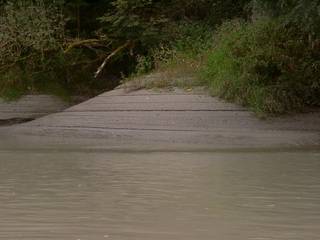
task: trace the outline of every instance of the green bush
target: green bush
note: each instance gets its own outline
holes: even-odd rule
[[[212,47],[213,29],[209,26],[200,22],[178,22],[171,30],[170,39],[164,42],[162,42],[157,46],[149,50],[146,55],[138,55],[136,61],[137,62],[136,67],[135,74],[139,75],[147,73],[154,69],[158,70],[175,67],[178,65],[184,64],[188,62],[200,61],[205,52]]]
[[[182,22],[177,25],[175,32],[174,37],[169,44],[170,48],[175,50],[175,51],[183,53],[192,57],[200,54],[212,47],[213,30],[210,26],[201,22]]]
[[[309,35],[310,40],[311,40],[320,36],[320,2],[317,0],[267,0],[269,1],[261,0],[253,0],[251,4],[254,18],[268,17],[269,18],[282,18],[281,24],[285,25],[292,24],[296,25],[298,27],[303,31]]]
[[[196,41],[204,35],[200,30],[199,26],[209,25],[214,27],[220,24],[225,20],[235,17],[243,17],[245,14],[245,6],[252,0],[174,0],[160,0],[156,1],[152,0],[114,0],[110,2],[110,6],[104,15],[100,17],[101,27],[100,32],[120,45],[129,40],[134,43],[134,50],[137,55],[146,55],[150,53],[150,49],[156,48],[160,45],[166,45],[176,35],[177,28],[183,28],[193,35],[200,34],[196,37],[192,36],[194,41],[192,44],[197,45]],[[173,39],[174,44],[178,44],[178,42]],[[184,21],[185,27],[180,23]],[[182,45],[187,41],[183,39]],[[202,38],[200,43],[203,43]]]
[[[192,62],[196,61],[200,63],[201,59],[212,46],[212,42],[214,30],[209,26],[201,22],[181,22],[176,25],[174,29],[174,33],[172,33],[170,41],[163,43],[158,47],[152,50],[151,53],[152,58],[154,61],[156,68],[164,68],[183,64],[187,62]]]
[[[60,48],[64,37],[64,22],[63,17],[55,4],[46,5],[43,0],[28,1],[8,1],[0,10],[0,63],[1,65],[21,60],[21,58],[30,56],[32,54],[43,54],[49,51],[55,50]]]
[[[231,101],[235,101],[250,107],[258,113],[270,113],[277,114],[300,110],[307,106],[320,105],[320,43],[318,39],[317,44],[311,44],[307,35],[297,27],[293,26],[285,26],[281,24],[276,20],[262,20],[252,23],[247,23],[239,21],[233,21],[223,24],[217,33],[215,45],[208,55],[208,61],[202,72],[203,77],[208,83],[213,94],[220,96]]]
[[[11,99],[16,98],[24,94],[47,93],[59,95],[65,97],[71,94],[89,95],[93,95],[107,88],[111,85],[114,87],[114,81],[94,81],[93,75],[102,60],[96,61],[102,54],[100,50],[81,46],[66,52],[63,49],[74,41],[65,37],[65,21],[63,13],[63,6],[60,1],[36,0],[26,0],[12,1],[8,0],[5,4],[0,5],[0,96],[6,98]]]
[[[34,91],[36,81],[41,75],[45,79],[50,78],[48,73],[53,70],[53,66],[62,51],[62,47],[64,39],[64,20],[58,5],[54,4],[47,4],[42,0],[10,1],[0,7],[0,94],[11,97],[27,91],[31,92]]]

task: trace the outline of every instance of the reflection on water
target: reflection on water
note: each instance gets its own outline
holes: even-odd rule
[[[320,153],[303,152],[295,153],[139,153],[101,153],[45,152],[40,153],[26,152],[0,152],[0,239],[12,240],[27,239],[86,240],[107,239],[124,240],[128,239],[141,240],[237,240],[241,239],[264,240],[270,239],[283,240],[310,240],[320,239]]]

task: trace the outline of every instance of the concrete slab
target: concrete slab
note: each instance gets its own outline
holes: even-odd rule
[[[143,90],[128,93],[122,89],[118,89],[113,91],[105,93],[90,100],[59,113],[49,115],[31,122],[4,129],[1,134],[7,137],[3,138],[9,145],[19,145],[24,147],[43,146],[68,147],[102,149],[138,149],[142,150],[159,149],[175,150],[180,149],[195,150],[204,149],[208,150],[219,149],[269,148],[320,147],[320,112],[315,111],[311,113],[264,120],[259,119],[252,113],[242,107],[219,100],[206,95],[201,95],[183,91],[164,92],[158,92]]]
[[[71,105],[63,101],[59,98],[54,96],[48,95],[27,95],[16,101],[12,101],[8,102],[0,98],[0,121],[3,120],[3,121],[13,119],[29,119],[38,118],[52,113],[59,112],[65,109]]]

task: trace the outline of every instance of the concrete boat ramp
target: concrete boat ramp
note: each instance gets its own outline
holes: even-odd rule
[[[71,148],[119,150],[129,149],[148,150],[200,150],[237,149],[260,149],[271,148],[278,149],[297,147],[307,147],[318,148],[320,144],[320,111],[314,111],[309,113],[264,120],[258,119],[253,113],[242,107],[214,98],[202,93],[182,91],[184,90],[164,91],[140,90],[127,93],[125,89],[118,89],[100,95],[78,105],[68,108],[61,112],[48,115],[30,122],[0,128],[1,139],[0,146],[4,148],[24,148],[28,147],[49,148]]]

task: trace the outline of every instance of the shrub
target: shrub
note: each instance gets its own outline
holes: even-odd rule
[[[0,93],[5,94],[12,88],[12,92],[33,91],[35,80],[41,76],[49,76],[48,72],[53,69],[53,64],[59,57],[61,51],[64,38],[64,19],[57,4],[46,4],[43,0],[27,1],[9,1],[5,4],[1,6],[0,13],[0,81]],[[46,58],[50,54],[50,59]]]
[[[176,24],[172,29],[171,38],[152,49],[151,49],[147,55],[139,55],[136,60],[137,64],[134,72],[128,80],[132,80],[131,83],[127,82],[126,85],[136,89],[144,87],[147,88],[155,88],[164,87],[169,88],[174,87],[191,88],[202,84],[196,73],[197,73],[202,63],[206,53],[212,46],[213,28],[202,22],[187,22],[183,21]],[[147,78],[142,78],[139,76],[152,71],[156,72],[155,77]]]
[[[310,39],[311,38],[320,36],[320,2],[317,0],[271,0],[267,1],[261,0],[253,0],[251,4],[252,5],[253,13],[254,17],[258,18],[262,16],[263,17],[276,18],[282,18],[281,24],[294,24],[298,27],[303,31],[309,34]]]
[[[152,0],[114,0],[109,2],[111,6],[102,17],[99,18],[101,22],[101,27],[100,31],[105,34],[111,39],[116,42],[120,42],[120,44],[129,40],[134,43],[135,50],[138,55],[144,55],[148,53],[148,50],[155,48],[164,42],[168,42],[176,30],[177,23],[181,28],[181,22],[185,22],[191,25],[187,28],[183,26],[190,31],[199,30],[199,21],[204,26],[206,22],[213,27],[222,23],[225,19],[229,19],[236,16],[241,17],[245,15],[244,7],[252,0],[174,0],[160,0],[156,1]],[[199,31],[192,34],[199,33],[201,37],[204,35]]]
[[[212,46],[213,33],[213,29],[208,25],[201,22],[180,22],[175,26],[174,31],[171,35],[170,41],[162,43],[156,48],[151,51],[151,55],[154,62],[156,68],[163,68],[174,67],[178,65],[190,64],[192,62],[198,62],[200,65],[201,59]]]
[[[299,110],[307,106],[320,105],[320,45],[318,40],[316,45],[309,42],[307,34],[294,25],[290,26],[285,26],[276,20],[261,20],[253,23],[247,23],[239,21],[233,21],[223,24],[217,33],[214,47],[209,54],[207,63],[202,71],[202,75],[208,83],[213,94],[248,106],[258,113],[272,113],[276,114]]]
[[[18,61],[21,57],[25,57],[29,55],[38,53],[43,54],[46,52],[58,49],[61,45],[63,41],[64,27],[63,17],[59,12],[55,5],[47,5],[41,0],[33,1],[16,1],[14,2],[10,1],[1,9],[0,26],[0,65]]]
[[[64,8],[61,0],[50,1],[46,0],[27,0],[9,1],[1,5],[0,14],[0,96],[11,99],[27,93],[47,93],[59,95],[65,97],[71,94],[92,95],[109,88],[114,87],[118,80],[106,81],[98,80],[94,81],[93,74],[102,60],[101,59],[106,53],[100,49],[85,45],[73,48],[69,51],[63,51],[65,47],[81,40],[66,39],[65,34],[65,20],[62,13]],[[102,41],[100,42],[101,48],[105,49]]]

